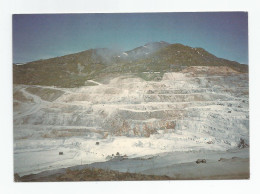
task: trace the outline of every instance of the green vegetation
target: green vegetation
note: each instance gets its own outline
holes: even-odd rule
[[[158,73],[154,73],[150,72],[152,73],[146,73],[140,72],[136,74],[137,76],[138,77],[139,77],[145,80],[146,81],[158,81],[162,79],[164,73],[160,72]]]
[[[29,103],[33,102],[33,99],[32,98],[28,98],[24,96],[24,94],[20,91],[15,91],[13,94],[13,99],[16,100],[21,101],[19,102],[24,102],[28,103],[29,101]]]
[[[25,89],[27,90],[25,91],[29,91],[28,92],[38,96],[44,100],[49,101],[53,101],[55,100],[63,94],[64,94],[64,92],[59,90],[52,89],[46,88],[30,87]]]

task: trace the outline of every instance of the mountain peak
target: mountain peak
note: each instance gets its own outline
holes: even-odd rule
[[[158,42],[151,42],[147,43],[144,45],[136,48],[132,50],[125,52],[127,53],[129,57],[134,58],[134,59],[142,57],[146,57],[156,52],[162,48],[166,47],[166,46],[170,45],[169,43],[162,41]]]
[[[144,45],[144,46],[153,45],[169,45],[171,44],[164,41],[160,41],[158,42],[149,42]]]

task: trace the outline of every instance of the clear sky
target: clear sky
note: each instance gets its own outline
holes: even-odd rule
[[[107,14],[39,14],[13,15],[13,62],[26,62],[60,56],[85,50],[92,48],[110,48],[124,50],[129,50],[145,44],[149,42],[164,41],[171,43],[179,43],[194,47],[201,47],[218,57],[224,58],[242,63],[248,64],[248,16],[246,12],[196,12],[192,13],[141,13]]]

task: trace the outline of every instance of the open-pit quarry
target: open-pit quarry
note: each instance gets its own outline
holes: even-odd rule
[[[221,163],[217,160],[222,156],[228,160],[235,156],[248,161],[249,153],[247,148],[249,144],[249,106],[248,73],[241,73],[224,66],[190,66],[179,72],[165,72],[161,80],[147,82],[134,74],[125,74],[104,80],[88,80],[85,86],[74,88],[60,88],[52,86],[28,85],[21,85],[15,84],[13,89],[14,105],[14,172],[21,176],[29,174],[75,166],[88,164],[102,168],[110,168],[115,170],[151,174],[167,175],[177,178],[190,178],[187,174],[190,168],[177,165],[190,162],[196,167],[195,161],[199,158],[206,159],[208,165],[214,161]],[[162,169],[167,166],[174,166],[169,170]],[[157,72],[143,72],[143,74],[154,74]],[[182,177],[180,173],[187,171]],[[213,169],[208,166],[208,172]],[[115,160],[117,156],[121,160]],[[135,162],[138,158],[139,162]]]

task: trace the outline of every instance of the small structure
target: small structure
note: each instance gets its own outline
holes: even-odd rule
[[[198,159],[196,162],[197,164],[202,163],[206,163],[206,160],[204,159]]]
[[[120,161],[128,159],[128,157],[125,153],[125,155],[120,155],[120,154],[118,151],[115,156],[113,153],[111,156],[109,154],[106,158],[107,160]]]
[[[249,146],[243,138],[240,138],[240,141],[238,145],[238,148],[242,149],[243,148],[248,148]]]
[[[63,152],[59,152],[59,155],[63,155]]]
[[[231,111],[228,111],[228,113],[231,113]]]
[[[96,145],[99,145],[99,142],[96,142]]]

